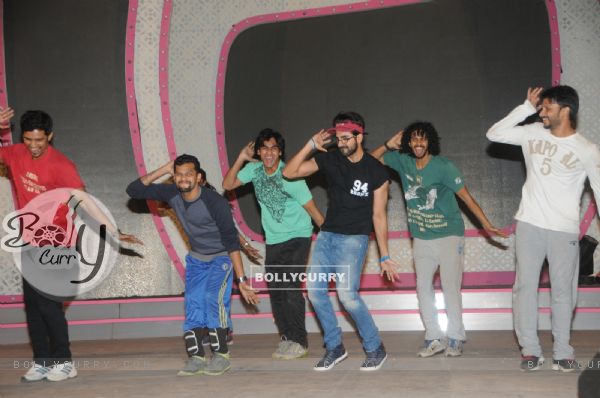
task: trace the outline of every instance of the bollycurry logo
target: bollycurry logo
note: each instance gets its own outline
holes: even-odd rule
[[[36,197],[24,207],[5,216],[2,225],[5,234],[0,242],[0,247],[4,250],[12,253],[15,264],[26,281],[39,291],[55,299],[71,298],[91,290],[108,276],[117,259],[119,247],[119,240],[115,237],[117,229],[114,219],[104,204],[88,193],[78,190],[62,188],[46,192]]]

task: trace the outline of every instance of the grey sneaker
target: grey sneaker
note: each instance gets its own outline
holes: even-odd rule
[[[34,365],[30,368],[28,370],[25,374],[21,379],[22,382],[34,382],[43,380],[47,377],[47,373],[50,372],[51,368],[47,367],[34,363]]]
[[[542,356],[539,357],[535,356],[522,356],[521,364],[520,365],[520,369],[523,371],[534,371],[539,370],[542,366],[544,362],[544,357]]]
[[[185,366],[177,374],[177,376],[185,376],[200,375],[204,373],[204,369],[206,365],[206,361],[205,357],[195,356],[196,355],[189,357],[187,362]]]
[[[445,350],[445,356],[448,357],[457,357],[462,355],[463,351],[463,342],[462,340],[452,339],[448,339],[448,344]]]
[[[552,369],[555,370],[559,370],[563,372],[572,372],[578,369],[579,369],[579,363],[574,359],[562,359],[560,360],[553,360]]]
[[[445,346],[440,339],[436,339],[432,340],[425,340],[425,346],[417,354],[417,356],[423,358],[430,357],[445,351]]]
[[[211,359],[206,365],[204,370],[204,374],[213,376],[216,375],[221,375],[230,369],[231,367],[229,359],[229,353],[225,354],[216,352],[213,352],[213,355]]]
[[[279,343],[278,347],[274,353],[272,354],[272,358],[277,359],[283,359],[284,356],[288,349],[288,348],[292,342],[282,337],[281,341]]]
[[[47,380],[52,381],[62,381],[67,379],[77,377],[77,371],[73,363],[69,361],[63,363],[59,364],[53,366],[46,376]]]
[[[285,360],[291,360],[301,358],[307,355],[308,350],[300,344],[289,340],[285,351],[277,358]]]
[[[360,368],[361,371],[375,371],[381,368],[387,358],[387,354],[382,343],[375,351],[366,352],[366,358],[365,360]]]

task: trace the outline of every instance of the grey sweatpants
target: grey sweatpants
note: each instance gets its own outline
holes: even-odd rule
[[[462,317],[462,304],[461,289],[463,268],[464,246],[464,238],[456,235],[432,240],[413,239],[413,251],[417,280],[417,292],[420,313],[425,329],[425,340],[443,339],[444,335],[439,325],[437,308],[435,304],[435,294],[433,286],[433,277],[439,266],[446,311],[448,321],[447,334],[449,338],[464,341],[466,337]]]
[[[569,343],[572,318],[576,304],[579,262],[579,255],[578,234],[547,230],[518,220],[516,230],[516,255],[517,259],[515,283],[513,289],[513,314],[515,331],[524,356],[543,356],[537,333],[538,325],[538,288],[541,270],[545,256],[548,260],[551,286],[552,333],[554,338],[553,359],[574,359],[574,349]]]

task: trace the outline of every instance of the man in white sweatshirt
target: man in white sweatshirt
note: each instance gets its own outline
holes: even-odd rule
[[[544,257],[548,259],[551,284],[552,331],[554,340],[552,369],[573,372],[577,367],[573,348],[569,343],[572,318],[576,304],[579,261],[578,235],[581,197],[586,177],[589,178],[596,199],[600,200],[600,152],[596,146],[576,131],[579,104],[577,92],[569,86],[556,86],[544,90],[540,88],[528,88],[526,101],[487,131],[487,137],[491,141],[522,146],[528,176],[522,190],[522,197],[516,217],[516,278],[513,290],[513,309],[515,330],[521,349],[522,356],[521,369],[527,371],[538,370],[544,361],[537,333],[538,311],[538,284]],[[542,121],[521,126],[516,125],[537,110]]]

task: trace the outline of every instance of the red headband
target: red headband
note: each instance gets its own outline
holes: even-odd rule
[[[347,120],[340,122],[336,123],[334,127],[328,129],[327,132],[331,134],[334,134],[338,131],[348,132],[352,132],[352,133],[356,132],[360,134],[364,134],[364,128],[358,124],[354,122],[349,120]]]

